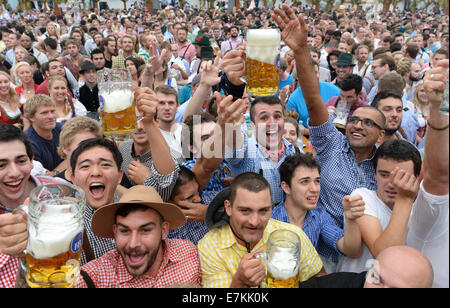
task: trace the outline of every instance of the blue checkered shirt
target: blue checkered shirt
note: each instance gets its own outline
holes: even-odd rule
[[[308,211],[303,224],[302,229],[317,250],[319,245],[324,245],[335,251],[337,254],[342,255],[340,251],[338,250],[337,245],[338,240],[344,236],[344,231],[336,225],[334,221],[330,216],[325,209],[319,207]],[[271,216],[272,218],[283,222],[290,223],[290,220],[288,216],[283,202],[274,208]]]
[[[228,174],[229,170],[231,169],[228,163],[224,160],[220,165],[215,171],[209,182],[203,190],[198,193],[205,204],[209,205],[209,204],[219,192],[225,188],[224,179],[231,176],[231,174]],[[181,165],[191,170],[195,164],[197,157],[192,160],[186,161]]]
[[[269,183],[271,187],[272,197],[274,203],[280,203],[283,199],[283,191],[281,188],[281,183],[278,168],[284,161],[287,156],[296,154],[294,146],[284,138],[285,152],[276,165],[265,152],[261,149],[254,136],[249,138],[244,124],[241,129],[244,135],[244,143],[241,149],[233,150],[227,146],[225,154],[226,160],[231,165],[231,173],[233,177],[235,177],[244,172],[255,172],[263,175]]]
[[[200,241],[209,230],[203,222],[194,221],[188,222],[184,225],[177,229],[169,231],[168,238],[177,239],[181,239],[188,240],[197,245],[198,241]]]
[[[339,228],[344,229],[344,210],[342,206],[342,200],[345,195],[350,195],[352,191],[357,188],[364,187],[372,190],[376,190],[377,186],[374,174],[375,171],[372,157],[361,162],[357,161],[348,141],[346,137],[336,129],[330,118],[328,121],[319,126],[310,126],[310,140],[316,152],[316,158],[321,166],[321,191],[318,203],[318,207],[324,207],[334,220]],[[338,256],[336,252],[325,245],[319,245],[318,253],[336,262]]]

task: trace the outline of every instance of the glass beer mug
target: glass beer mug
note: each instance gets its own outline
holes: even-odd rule
[[[276,230],[269,235],[267,252],[265,253],[267,273],[266,278],[266,287],[271,288],[297,288],[299,283],[300,275],[299,269],[300,267],[300,237],[295,233],[288,230]]]
[[[134,92],[130,72],[126,69],[108,69],[106,68],[97,72],[97,80],[100,108],[102,112],[102,123],[104,135],[119,135],[132,133],[137,130],[137,123],[134,96]]]
[[[278,94],[279,89],[279,57],[281,37],[279,29],[249,29],[246,34],[247,43],[246,46],[246,72],[247,92],[253,96],[269,96]]]
[[[28,241],[26,251],[26,281],[31,288],[67,288],[73,285],[79,277],[84,225],[84,214],[86,205],[85,194],[83,190],[70,184],[45,184],[32,190],[28,207]]]

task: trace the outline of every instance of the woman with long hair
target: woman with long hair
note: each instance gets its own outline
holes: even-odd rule
[[[408,108],[413,111],[416,115],[419,122],[419,128],[417,134],[416,140],[416,144],[419,144],[421,140],[425,134],[426,127],[429,116],[429,101],[427,93],[425,91],[423,81],[420,81],[416,86],[413,99],[407,102]]]
[[[139,85],[139,76],[138,71],[141,64],[135,57],[131,56],[130,56],[125,59],[125,63],[126,69],[130,72],[132,79],[132,84],[134,88],[137,88]]]
[[[23,105],[27,99],[35,95],[38,85],[34,82],[33,77],[33,73],[31,65],[26,62],[22,61],[17,63],[13,68],[13,73],[16,79],[20,80],[20,86],[16,87],[15,90],[19,98],[20,103]]]
[[[52,76],[49,80],[48,85],[49,93],[51,97],[56,103],[56,110],[57,122],[61,122],[63,123],[72,118],[78,116],[87,116],[87,111],[84,105],[79,101],[69,97],[67,94],[68,87],[67,82],[65,78],[61,76]]]
[[[21,115],[22,117],[21,105],[19,101],[19,98],[16,92],[11,86],[10,76],[4,71],[0,71],[0,123],[12,124],[20,128],[21,126]]]
[[[164,60],[162,64],[160,69],[155,73],[154,84],[154,88],[156,88],[161,85],[168,85],[172,87],[176,90],[178,91],[178,87],[176,81],[176,79],[171,76],[170,77],[168,64],[166,60]]]

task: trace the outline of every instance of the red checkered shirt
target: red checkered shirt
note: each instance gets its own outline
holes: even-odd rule
[[[201,274],[200,261],[197,248],[194,244],[189,241],[176,239],[168,239],[163,242],[163,261],[156,276],[152,277],[145,275],[134,277],[128,273],[122,257],[117,249],[112,250],[101,257],[94,260],[82,266],[82,270],[88,273],[93,282],[97,288],[160,288],[176,284],[193,284],[201,286]],[[73,287],[78,288],[85,288],[88,286],[81,275]]]
[[[0,252],[0,288],[14,288],[15,286],[16,275],[19,268],[19,259],[6,255]]]

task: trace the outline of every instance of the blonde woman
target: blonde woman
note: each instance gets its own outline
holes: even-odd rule
[[[31,65],[26,62],[19,62],[13,67],[13,71],[14,77],[20,81],[20,86],[16,87],[15,90],[19,98],[20,103],[23,105],[27,99],[35,95],[38,85],[34,82],[33,77],[33,71]]]
[[[86,116],[87,111],[84,105],[80,102],[72,98],[68,97],[67,92],[68,88],[66,79],[61,76],[53,76],[49,78],[48,87],[50,96],[56,104],[56,112],[57,122],[61,122],[63,123],[74,117],[79,116]]]
[[[415,90],[413,99],[407,102],[408,108],[413,111],[416,115],[419,122],[419,128],[417,134],[416,140],[416,144],[419,144],[425,133],[427,121],[429,117],[429,101],[428,96],[424,88],[423,81],[420,81],[417,85]]]
[[[0,71],[0,123],[12,124],[20,128],[22,115],[21,106],[18,96],[15,90],[11,87],[10,82],[10,77],[5,71]]]

